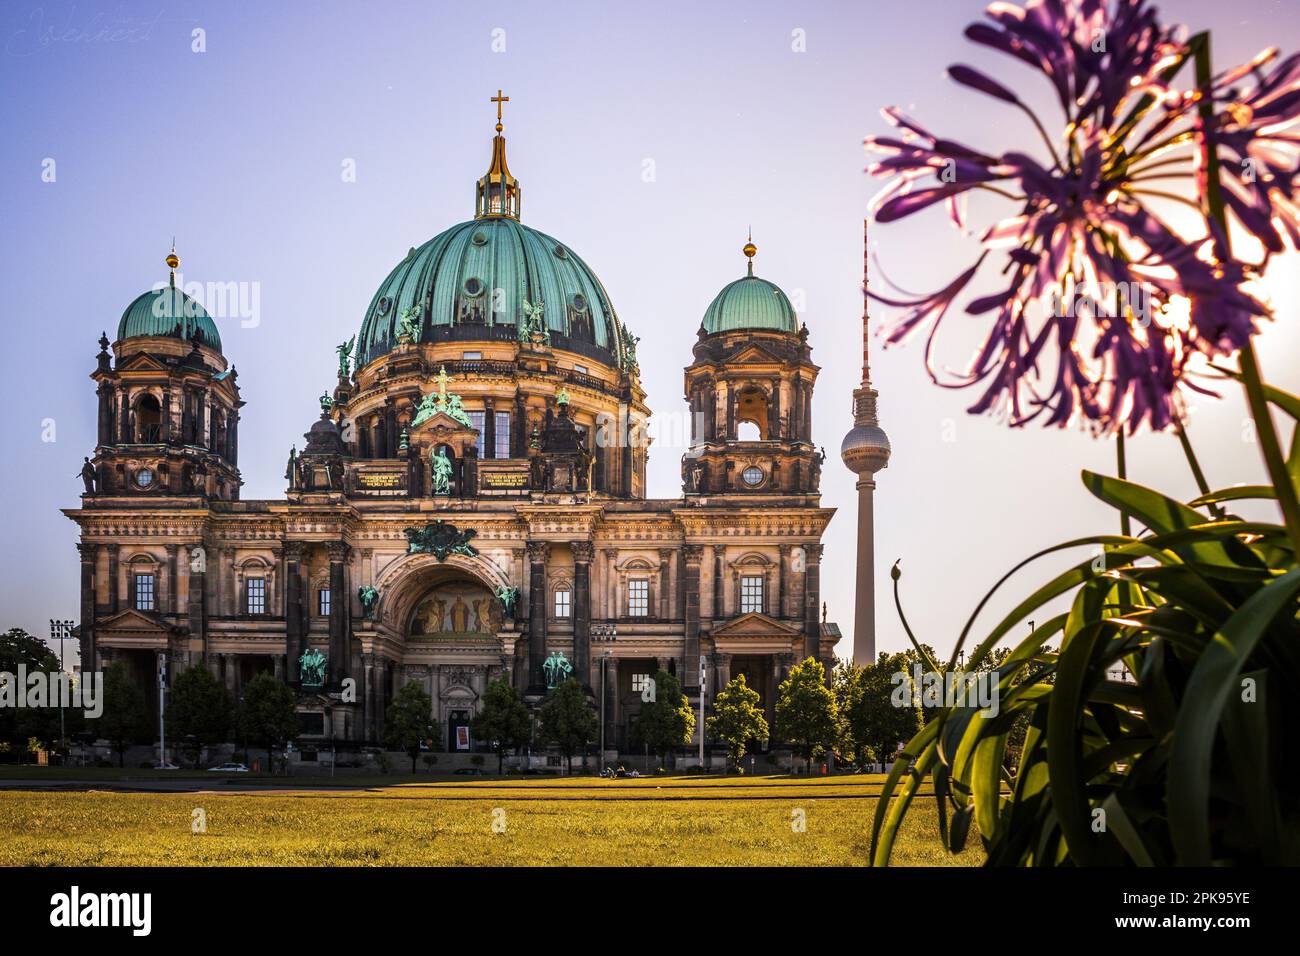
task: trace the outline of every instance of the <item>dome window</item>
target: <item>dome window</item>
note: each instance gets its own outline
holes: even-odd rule
[[[473,277],[469,277],[463,284],[463,290],[466,295],[470,297],[477,297],[482,295],[485,289],[484,283],[480,279]]]
[[[751,487],[756,487],[762,484],[765,479],[765,475],[761,468],[751,465],[743,470],[741,477],[745,484]]]
[[[577,312],[583,313],[587,312],[588,304],[583,294],[577,293],[572,296],[571,301],[572,308]]]
[[[386,316],[389,312],[391,308],[391,299],[386,296],[380,298],[377,308],[377,314],[381,317]]]
[[[471,241],[474,245],[481,246],[486,244],[488,240],[486,233],[482,231],[477,231],[471,236]]]
[[[561,259],[565,259],[568,257],[567,250],[562,246],[557,244],[554,248],[553,252],[556,257]]]

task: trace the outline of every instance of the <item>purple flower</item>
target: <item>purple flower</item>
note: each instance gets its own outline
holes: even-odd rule
[[[971,191],[992,193],[1015,204],[1014,214],[984,229],[979,259],[947,285],[929,295],[871,296],[904,311],[887,332],[888,344],[927,330],[926,365],[935,381],[949,387],[983,387],[970,412],[996,412],[1016,426],[1037,419],[1059,427],[1078,420],[1098,431],[1169,427],[1180,412],[1181,387],[1204,391],[1188,378],[1198,358],[1231,354],[1247,343],[1267,309],[1243,288],[1261,266],[1234,260],[1203,214],[1197,147],[1215,143],[1225,170],[1224,202],[1243,226],[1260,240],[1267,255],[1300,238],[1300,140],[1283,130],[1300,116],[1300,58],[1292,57],[1266,72],[1272,53],[1214,79],[1215,122],[1205,131],[1197,115],[1201,94],[1169,86],[1189,57],[1189,47],[1159,21],[1146,0],[1030,0],[1023,8],[996,2],[986,10],[990,22],[969,26],[966,37],[1029,65],[1048,78],[1063,114],[1066,129],[1055,140],[1018,94],[1001,80],[962,64],[948,69],[952,80],[1026,113],[1041,137],[1041,159],[1022,150],[991,154],[936,136],[894,108],[883,113],[900,134],[865,140],[876,159],[867,172],[892,180],[873,202],[877,222],[891,222],[942,202],[960,227],[964,200]],[[960,298],[966,313],[990,322],[984,341],[963,371],[939,373],[934,358],[936,334]],[[1150,208],[1152,199],[1193,207],[1205,232],[1189,238],[1175,230]],[[999,251],[1006,256],[997,292],[971,299],[976,273]],[[1164,181],[1182,179],[1190,189],[1169,191]],[[1244,93],[1236,86],[1249,76],[1253,82]]]

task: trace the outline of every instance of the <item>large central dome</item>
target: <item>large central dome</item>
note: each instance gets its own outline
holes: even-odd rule
[[[391,272],[373,296],[360,332],[356,353],[358,369],[394,348],[403,314],[419,328],[419,342],[516,339],[526,305],[534,311],[539,307],[554,344],[615,366],[622,364],[618,321],[606,291],[591,269],[566,245],[507,216],[486,216],[455,225],[411,251]]]
[[[398,346],[403,327],[413,343],[456,341],[507,341],[519,338],[522,325],[536,326],[539,317],[553,346],[588,356],[608,366],[625,367],[624,334],[605,289],[590,268],[568,246],[519,222],[521,188],[505,162],[505,143],[499,117],[490,168],[477,182],[475,218],[451,227],[408,253],[383,282],[372,299],[360,331],[355,364],[358,370]]]

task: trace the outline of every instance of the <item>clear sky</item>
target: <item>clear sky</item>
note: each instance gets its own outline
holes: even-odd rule
[[[101,330],[113,333],[124,306],[166,275],[162,259],[175,235],[185,282],[236,282],[259,291],[257,323],[219,318],[226,356],[238,366],[245,407],[240,429],[244,498],[281,498],[285,455],[319,413],[316,397],[333,383],[335,345],[355,333],[375,288],[407,250],[473,213],[473,181],[486,168],[495,113],[487,98],[504,87],[510,166],[524,186],[523,221],[568,242],[601,276],[619,315],[642,340],[638,352],[651,407],[660,415],[683,414],[682,376],[702,313],[718,290],[744,270],[740,247],[752,225],[759,274],[785,287],[808,325],[820,373],[813,432],[828,453],[822,501],[841,510],[828,530],[822,583],[831,619],[852,637],[855,479],[837,461],[860,365],[861,218],[879,184],[863,175],[862,136],[885,130],[878,109],[896,103],[934,129],[992,151],[1033,147],[1033,132],[1018,115],[944,79],[943,67],[958,60],[988,67],[1020,90],[1038,81],[960,38],[984,6],[975,0],[617,4],[537,3],[8,3],[0,8],[0,266],[5,296],[0,428],[0,624],[46,634],[48,618],[77,616],[76,526],[58,512],[79,502],[78,466],[95,442],[94,358]],[[1114,446],[1074,432],[1016,431],[963,413],[974,394],[935,389],[923,372],[918,346],[876,350],[872,368],[895,455],[877,490],[878,646],[895,651],[907,643],[893,613],[888,567],[902,557],[906,608],[921,638],[947,649],[968,612],[1002,571],[1041,546],[1086,533],[1115,530],[1113,514],[1082,491],[1079,469],[1111,470]],[[1300,48],[1296,0],[1166,0],[1165,19],[1214,30],[1216,63],[1237,63],[1267,45]],[[872,248],[900,286],[930,289],[944,283],[973,258],[974,239],[955,235],[941,212],[872,231]],[[1238,394],[1196,404],[1190,430],[1214,485],[1257,481],[1263,475]],[[1276,262],[1270,289],[1280,319],[1260,339],[1265,371],[1281,387],[1300,388],[1295,258]],[[1195,492],[1172,436],[1144,435],[1131,444],[1131,477],[1187,497]],[[651,495],[678,495],[680,447],[651,449]],[[1025,574],[1019,594],[1045,579],[1051,564]]]

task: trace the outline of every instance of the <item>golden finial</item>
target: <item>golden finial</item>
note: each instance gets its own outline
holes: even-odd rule
[[[752,229],[751,229],[746,243],[742,250],[743,254],[748,258],[748,275],[753,277],[753,258],[757,252],[757,247],[752,241]]]
[[[173,239],[171,249],[165,260],[170,272],[170,285],[175,286],[175,270],[179,267],[180,261],[176,253],[174,237]]]
[[[503,95],[503,92],[499,87],[497,96],[490,98],[490,102],[496,103],[497,107],[497,123],[495,128],[498,135],[503,131],[502,118],[502,107],[504,102],[508,102],[510,98]]]

